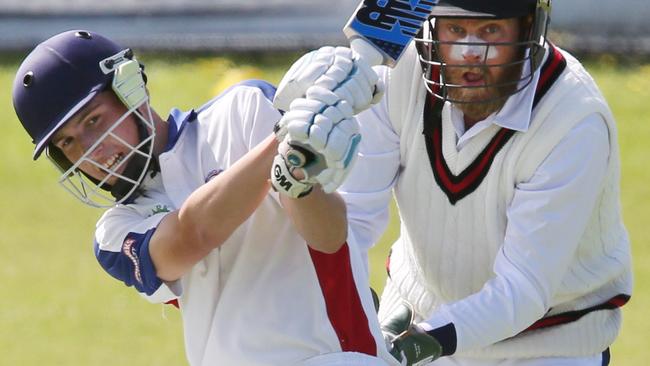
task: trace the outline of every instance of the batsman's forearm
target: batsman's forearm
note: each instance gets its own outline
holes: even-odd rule
[[[191,195],[181,209],[181,216],[187,213],[189,219],[199,228],[208,241],[217,246],[231,235],[233,231],[249,217],[259,205],[268,192],[269,188],[268,177],[273,157],[277,149],[277,142],[270,136],[225,171],[213,179]]]
[[[171,213],[162,221],[152,239],[150,250],[158,275],[162,279],[170,281],[178,278],[213,249],[224,243],[232,234],[255,210],[267,194],[270,187],[268,180],[272,159],[277,149],[277,143],[271,135],[229,168],[192,193],[179,210]]]
[[[326,253],[333,253],[339,250],[342,245],[347,241],[347,228],[346,207],[344,202],[338,193],[327,194],[323,192],[319,186],[315,186],[312,192],[303,198],[293,199],[286,196],[281,196],[281,200],[285,209],[290,217],[299,233],[306,241],[309,246],[316,250]]]

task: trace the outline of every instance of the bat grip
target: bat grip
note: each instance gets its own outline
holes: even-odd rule
[[[372,66],[380,65],[384,63],[384,58],[383,54],[367,41],[362,38],[355,38],[351,40],[350,45],[351,49],[361,58],[365,60],[366,62]]]
[[[289,165],[295,168],[300,168],[314,161],[316,157],[315,157],[314,153],[310,151],[305,147],[294,144],[289,144],[290,148],[286,153],[286,159]]]

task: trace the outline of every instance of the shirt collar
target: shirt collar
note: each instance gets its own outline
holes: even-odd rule
[[[167,122],[168,122],[168,137],[166,145],[163,152],[166,152],[170,150],[174,147],[180,136],[183,129],[187,123],[192,121],[196,119],[196,113],[193,109],[189,111],[184,112],[179,110],[180,109],[173,108],[170,112]]]
[[[532,109],[537,85],[540,75],[539,67],[535,72],[530,83],[517,93],[510,97],[501,109],[501,110],[487,118],[493,118],[493,123],[504,128],[519,131],[527,131],[529,127],[532,113]],[[527,75],[530,71],[530,63],[525,63],[522,75]],[[526,80],[521,80],[520,85],[526,83]]]

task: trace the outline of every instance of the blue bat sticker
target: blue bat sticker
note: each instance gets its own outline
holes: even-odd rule
[[[439,0],[364,0],[354,17],[346,28],[353,30],[356,34],[360,35],[372,43],[395,61],[399,58],[412,39],[416,36],[423,24],[428,18],[433,8]]]

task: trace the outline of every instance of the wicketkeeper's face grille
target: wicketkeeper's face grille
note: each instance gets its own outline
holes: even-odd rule
[[[544,53],[544,38],[533,35],[534,24],[533,17],[498,19],[432,18],[424,25],[423,37],[415,39],[422,67],[424,71],[423,80],[429,93],[442,100],[461,105],[466,104],[484,104],[487,109],[497,110],[504,104],[508,97],[527,87],[533,80],[534,73],[541,63]]]

